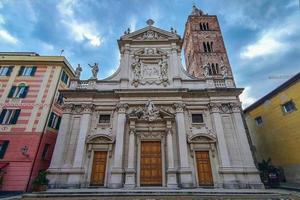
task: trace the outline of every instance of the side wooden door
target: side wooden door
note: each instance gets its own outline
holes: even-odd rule
[[[107,152],[105,151],[98,151],[94,152],[93,166],[92,167],[91,181],[90,185],[93,186],[104,186],[105,174],[106,170]]]
[[[140,178],[140,182],[141,186],[162,186],[162,173],[161,142],[159,141],[142,141],[141,144],[141,165]]]
[[[213,180],[211,167],[210,163],[209,152],[207,151],[197,151],[195,152],[196,156],[197,170],[198,176],[198,180],[199,186],[212,186],[213,184]]]

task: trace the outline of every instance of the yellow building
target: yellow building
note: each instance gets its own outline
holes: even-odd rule
[[[259,163],[264,159],[271,158],[273,165],[282,167],[287,181],[293,183],[300,183],[300,103],[300,72],[293,77],[265,96],[244,110],[247,125],[248,125],[250,137],[252,141],[254,155]]]

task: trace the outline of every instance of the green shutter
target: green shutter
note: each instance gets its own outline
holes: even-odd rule
[[[51,127],[51,125],[54,115],[54,113],[52,112],[49,119],[48,123],[48,127]]]
[[[18,76],[21,76],[23,73],[25,67],[23,66],[22,66],[19,71]]]
[[[2,124],[4,119],[4,117],[7,111],[7,109],[3,109],[0,115],[0,124]]]
[[[6,76],[10,76],[13,69],[13,66],[9,66],[9,69],[6,75]]]
[[[35,73],[37,68],[36,66],[33,66],[30,76],[34,76]]]
[[[25,86],[25,89],[24,89],[22,94],[20,96],[21,98],[25,98],[27,95],[29,88],[29,86]]]
[[[16,86],[12,86],[12,87],[8,95],[8,98],[12,98],[15,91],[17,87]]]
[[[61,121],[61,117],[59,115],[55,129],[58,130],[60,126]]]
[[[6,140],[2,143],[2,147],[0,151],[0,159],[3,159],[7,148],[9,143],[9,142],[10,141]]]
[[[15,110],[15,111],[14,115],[10,121],[10,124],[16,124],[17,121],[21,110],[19,109]]]

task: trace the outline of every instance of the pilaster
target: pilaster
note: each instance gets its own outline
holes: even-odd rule
[[[135,121],[133,120],[131,121],[130,122],[129,140],[128,149],[128,166],[126,170],[125,185],[126,188],[134,188],[136,185],[136,181],[135,174],[136,176],[135,161],[135,145],[136,147],[135,140]]]
[[[178,186],[177,182],[177,178],[176,174],[177,172],[175,168],[174,162],[174,158],[173,141],[173,134],[171,128],[171,121],[167,121],[167,127],[166,131],[167,137],[167,143],[168,161],[167,178],[167,187],[170,188],[177,188]]]
[[[188,151],[186,135],[186,131],[187,129],[185,125],[184,114],[184,109],[185,105],[182,103],[175,103],[174,106],[176,110],[176,118],[175,116],[177,129],[178,134],[179,146],[180,167],[179,173],[180,175],[180,186],[184,188],[188,188],[193,187],[192,174],[191,168],[190,168]]]

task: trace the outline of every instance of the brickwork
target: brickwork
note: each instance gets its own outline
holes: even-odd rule
[[[214,75],[215,78],[221,78],[221,66],[225,65],[228,69],[228,74],[232,76],[232,74],[222,35],[218,21],[217,16],[213,15],[190,15],[187,20],[185,28],[183,48],[184,48],[185,62],[187,67],[187,71],[191,74],[199,78],[204,78],[203,72],[203,66],[207,64],[211,64],[218,65],[219,70],[218,74]],[[209,49],[205,47],[203,43],[205,43],[205,45],[209,44]]]

